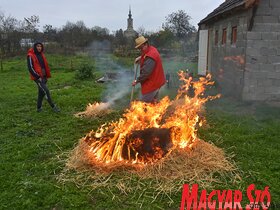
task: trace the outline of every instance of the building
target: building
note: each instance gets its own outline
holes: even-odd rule
[[[204,75],[208,72],[210,72],[221,88],[221,92],[225,95],[231,95],[243,100],[252,101],[267,101],[280,100],[280,0],[225,0],[221,5],[199,22],[199,64],[198,70],[199,74]]]
[[[22,38],[19,43],[21,47],[32,47],[34,43],[31,38]]]
[[[135,38],[137,36],[137,32],[133,29],[133,21],[131,12],[131,8],[129,6],[129,12],[127,22],[127,28],[124,32],[124,36],[127,38]]]

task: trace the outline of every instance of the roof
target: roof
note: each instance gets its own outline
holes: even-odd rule
[[[209,14],[197,24],[199,25],[209,21],[213,18],[221,15],[230,11],[234,9],[241,8],[245,9],[251,6],[258,1],[256,0],[225,0],[221,5],[212,12]]]

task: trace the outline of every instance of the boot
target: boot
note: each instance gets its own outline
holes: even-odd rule
[[[60,110],[55,104],[53,108],[52,108],[54,112],[59,113],[60,111]]]

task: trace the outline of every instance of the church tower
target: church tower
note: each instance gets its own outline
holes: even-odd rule
[[[127,22],[127,28],[124,32],[125,37],[129,38],[133,38],[137,36],[137,32],[133,29],[133,21],[131,12],[131,8],[129,5],[129,12]]]

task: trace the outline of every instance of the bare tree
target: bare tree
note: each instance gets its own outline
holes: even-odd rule
[[[0,34],[1,54],[4,55],[8,55],[16,51],[19,47],[19,39],[18,26],[18,22],[15,18],[11,16],[5,17],[4,13],[2,12],[1,11],[0,18]]]
[[[56,41],[57,37],[58,30],[51,25],[47,24],[48,25],[43,26],[43,30],[44,38],[45,41],[52,42]]]
[[[185,13],[185,11],[181,10],[176,11],[178,12],[174,12],[170,14],[166,17],[166,23],[162,25],[164,29],[167,30],[171,31],[176,37],[180,39],[185,37],[191,34],[191,33],[196,32],[196,28],[192,25],[191,25],[189,21],[191,18],[190,16]]]
[[[146,31],[144,27],[142,26],[138,28],[137,31],[138,34],[141,35],[145,36],[146,35]]]
[[[35,15],[32,15],[32,16],[28,18],[24,18],[23,25],[24,32],[29,33],[34,33],[39,32],[39,25],[40,19],[39,21],[39,16]]]
[[[174,12],[170,14],[166,17],[166,21],[162,26],[165,31],[169,31],[172,32],[175,37],[175,41],[172,44],[175,50],[180,53],[184,56],[192,56],[197,53],[197,40],[195,39],[197,31],[195,27],[191,25],[189,21],[191,18],[190,16],[186,14],[186,12],[182,10],[178,10],[177,12]],[[167,34],[164,35],[168,35],[168,32]]]

